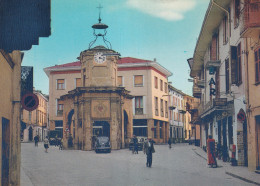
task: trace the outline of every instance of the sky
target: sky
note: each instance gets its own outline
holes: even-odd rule
[[[187,61],[187,59],[192,57],[202,24],[209,2],[209,0],[98,0],[51,0],[51,36],[44,38],[40,38],[39,45],[33,46],[31,50],[23,52],[25,53],[22,66],[34,66],[34,86],[36,90],[40,90],[45,94],[49,94],[49,80],[43,69],[47,67],[62,64],[78,61],[77,59],[81,51],[88,49],[90,42],[94,40],[92,25],[98,23],[99,9],[97,8],[101,3],[101,15],[102,23],[108,24],[106,39],[112,44],[112,49],[120,53],[122,57],[131,57],[149,60],[155,60],[174,74],[167,79],[175,87],[190,95],[192,94],[192,83],[188,82],[190,70]],[[104,45],[101,38],[92,46]]]

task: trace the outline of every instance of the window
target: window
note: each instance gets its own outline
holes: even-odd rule
[[[123,77],[122,76],[118,76],[118,86],[121,87],[123,86]]]
[[[255,49],[255,81],[256,83],[260,83],[260,49],[259,47],[256,51]]]
[[[155,88],[158,89],[158,78],[155,76],[154,78]]]
[[[161,121],[160,124],[160,131],[159,129],[160,134],[160,138],[164,137],[162,135],[162,129],[163,125]]]
[[[169,102],[165,101],[165,117],[168,118],[168,103]]]
[[[143,97],[141,96],[136,96],[135,99],[135,115],[142,115],[143,113]]]
[[[160,105],[161,115],[163,118],[164,114],[164,110],[163,103],[163,99],[160,100]]]
[[[237,48],[237,76],[238,84],[241,84],[242,82],[242,71],[241,67],[242,69],[241,62],[241,44],[240,42]]]
[[[163,91],[163,80],[160,80],[160,90]]]
[[[230,92],[229,91],[229,59],[226,59],[225,62],[225,73],[226,87],[226,93]]]
[[[58,79],[57,82],[57,90],[61,90],[65,89],[65,80],[63,79]]]
[[[239,24],[239,20],[240,8],[240,0],[234,0],[234,28],[237,28]]]
[[[63,101],[61,100],[57,100],[57,116],[62,116],[63,114],[63,106],[64,108]]]
[[[155,115],[158,116],[159,115],[158,110],[158,97],[155,97]]]
[[[79,87],[81,87],[81,78],[76,78],[76,88]]]
[[[142,87],[143,85],[143,76],[141,75],[135,75],[134,78],[134,86],[137,87]]]
[[[168,86],[166,82],[165,83],[165,93],[168,93]]]
[[[223,20],[223,44],[225,45],[228,41],[228,21],[226,15]]]

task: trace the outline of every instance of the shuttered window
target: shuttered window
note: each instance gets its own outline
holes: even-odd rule
[[[158,116],[158,97],[155,97],[155,115]]]
[[[223,20],[223,44],[225,45],[228,41],[228,23],[227,16],[225,16]]]
[[[160,80],[160,90],[163,91],[163,80]]]
[[[143,76],[141,75],[135,75],[134,78],[134,85],[135,87],[139,87],[143,86]]]
[[[122,76],[118,76],[118,86],[122,87],[123,86],[122,79],[123,77]]]
[[[65,80],[63,79],[58,79],[57,82],[57,88],[58,90],[62,90],[65,89]]]
[[[238,84],[239,86],[242,82],[242,72],[241,57],[241,44],[240,42],[237,48],[237,72],[238,80]]]
[[[155,76],[154,78],[155,88],[158,89],[158,78]]]
[[[62,116],[63,115],[63,111],[64,105],[63,101],[58,99],[57,102],[57,116]]]
[[[239,24],[239,20],[240,10],[240,0],[234,0],[234,28],[237,28]]]
[[[260,49],[259,47],[256,51],[255,49],[255,81],[256,83],[260,83]]]
[[[225,73],[226,87],[226,92],[229,92],[229,59],[226,59],[225,62]]]
[[[76,87],[81,87],[81,78],[76,78]]]

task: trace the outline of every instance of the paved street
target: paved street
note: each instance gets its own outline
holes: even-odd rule
[[[71,185],[75,186],[110,185],[116,186],[135,185],[145,185],[149,186],[154,185],[178,185],[201,185],[199,186],[208,185],[215,186],[224,185],[254,185],[233,177],[226,174],[223,167],[217,168],[208,168],[205,159],[195,152],[201,150],[197,147],[184,144],[175,144],[171,150],[165,145],[156,145],[153,157],[153,164],[152,168],[145,167],[146,157],[141,151],[139,154],[132,154],[128,149],[119,150],[115,150],[108,154],[104,153],[97,154],[93,151],[87,151],[67,150],[59,151],[57,147],[51,146],[48,153],[44,152],[43,144],[41,142],[38,148],[32,143],[22,143],[21,149],[22,153],[21,186],[28,186],[32,185],[39,186],[62,186]]]

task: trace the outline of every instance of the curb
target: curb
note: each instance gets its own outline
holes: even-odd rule
[[[234,174],[226,171],[225,174],[226,172],[226,174],[239,179],[244,181],[250,183],[257,185],[259,185],[260,186],[260,183],[256,182],[253,181],[242,177]]]

